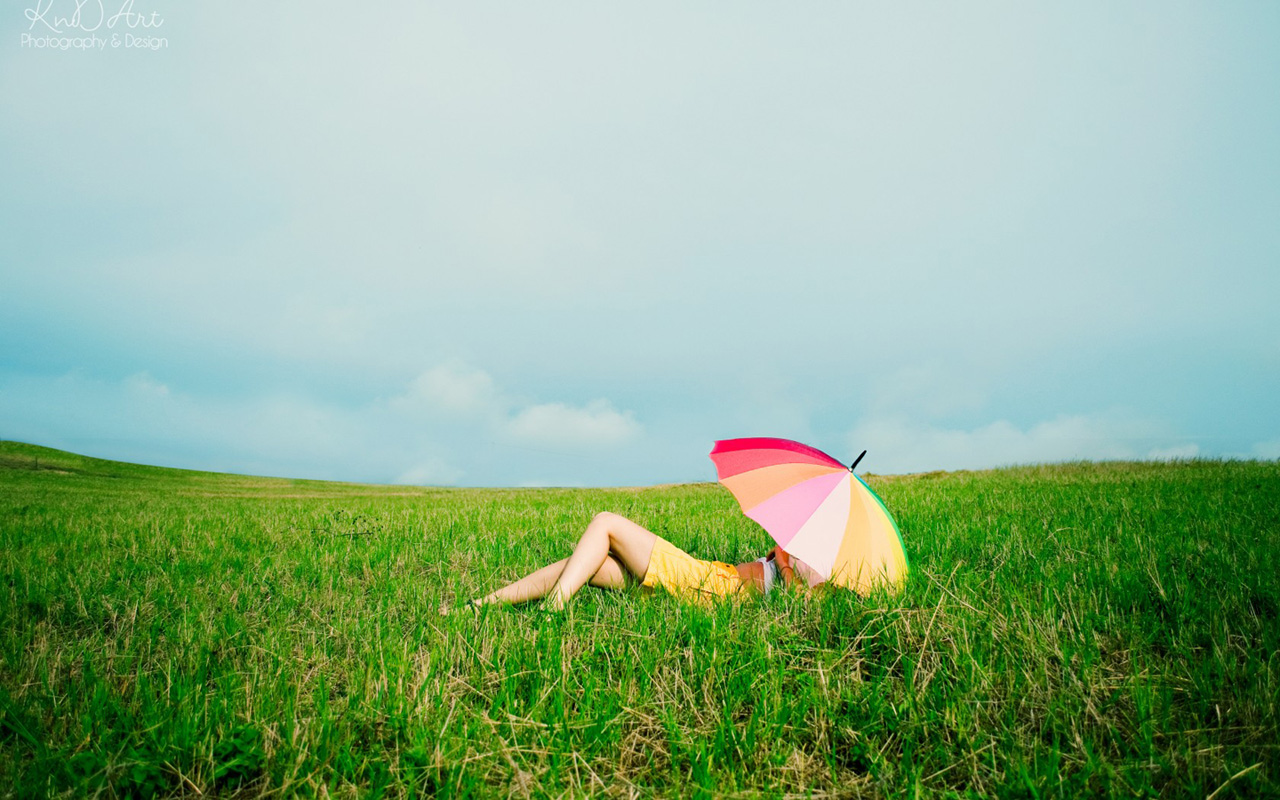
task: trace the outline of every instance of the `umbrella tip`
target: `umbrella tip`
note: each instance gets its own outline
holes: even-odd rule
[[[867,451],[864,449],[862,452],[849,467],[850,472],[853,472],[857,465],[862,459],[866,455]]]

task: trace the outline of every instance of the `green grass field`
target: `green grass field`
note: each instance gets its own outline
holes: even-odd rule
[[[321,796],[456,797],[661,796],[1254,797],[1280,795],[1280,465],[1274,462],[1101,463],[868,479],[899,521],[914,570],[905,592],[893,597],[772,595],[766,599],[700,609],[665,596],[586,589],[561,617],[526,608],[488,608],[478,615],[438,616],[440,602],[480,594],[565,554],[595,512],[609,509],[629,516],[699,556],[739,562],[760,555],[770,542],[718,484],[631,490],[442,490],[251,478],[126,465],[4,442],[0,458],[0,796]]]

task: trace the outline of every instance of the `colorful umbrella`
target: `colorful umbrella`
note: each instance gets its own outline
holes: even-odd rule
[[[722,484],[736,497],[747,516],[759,523],[786,552],[805,562],[826,580],[865,595],[879,584],[895,590],[905,579],[909,563],[895,522],[879,497],[848,467],[817,449],[789,440],[773,438],[745,438],[717,441],[710,455]]]

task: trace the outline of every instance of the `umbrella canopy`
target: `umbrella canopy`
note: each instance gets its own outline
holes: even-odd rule
[[[710,455],[716,467],[719,480],[738,500],[745,514],[763,527],[784,551],[804,561],[826,580],[865,595],[878,585],[895,590],[905,579],[909,563],[895,522],[879,497],[845,465],[817,449],[790,440],[773,438],[745,438],[717,441]]]

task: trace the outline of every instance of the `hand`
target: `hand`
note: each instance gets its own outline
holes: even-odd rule
[[[784,584],[789,584],[793,583],[795,579],[794,570],[791,557],[787,552],[780,547],[775,547],[770,553],[774,560],[777,568],[779,577],[783,580]]]

